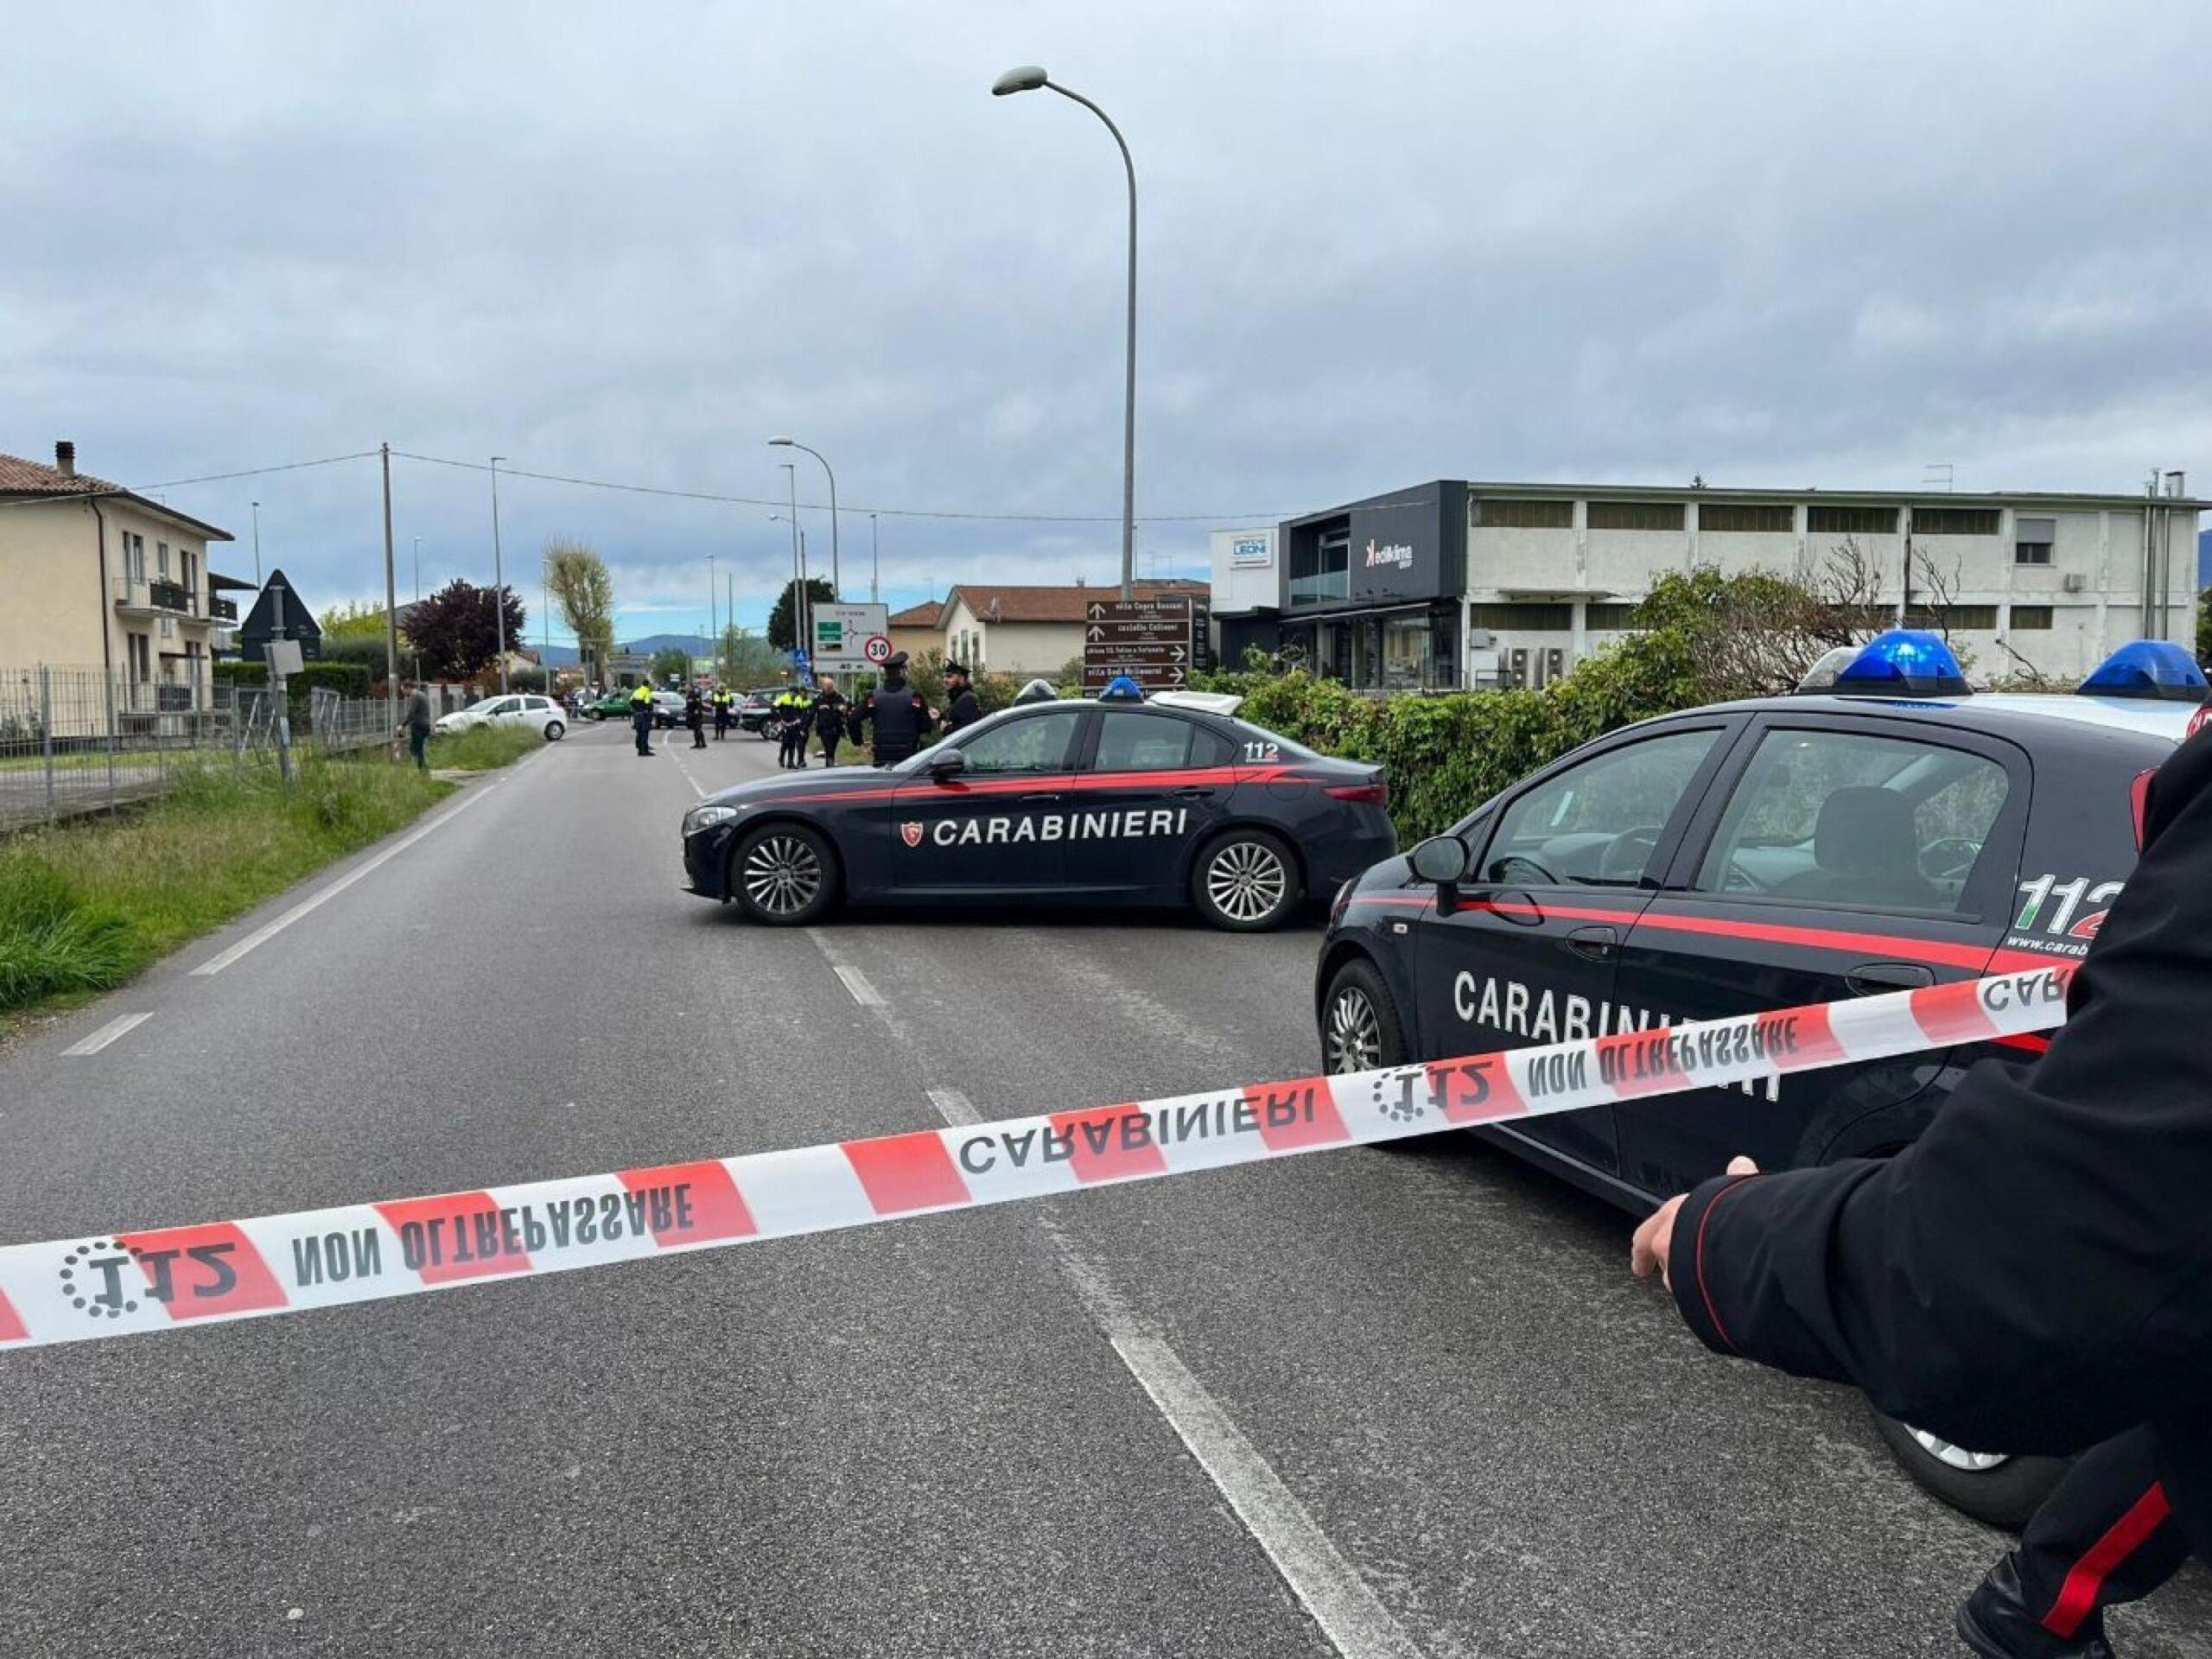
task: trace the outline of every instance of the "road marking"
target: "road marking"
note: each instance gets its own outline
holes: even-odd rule
[[[1346,1659],[1422,1659],[1421,1651],[1264,1459],[1166,1343],[1133,1313],[1102,1270],[1086,1258],[1048,1214],[1038,1218],[1088,1316],[1261,1548],[1337,1652]],[[957,1128],[982,1122],[977,1108],[959,1090],[929,1089],[926,1095],[945,1121]]]
[[[834,971],[857,1003],[863,1007],[880,1008],[887,1006],[885,1000],[866,977],[861,969],[854,966],[832,963]]]
[[[704,799],[707,792],[692,775],[679,758],[677,761],[677,769],[694,790],[696,798]]]
[[[499,785],[487,782],[473,791],[449,811],[418,828],[365,862],[191,971],[193,977],[216,975],[438,829],[451,822]]]
[[[64,1057],[81,1057],[97,1053],[153,1016],[151,1010],[118,1016],[75,1044],[62,1051]]]

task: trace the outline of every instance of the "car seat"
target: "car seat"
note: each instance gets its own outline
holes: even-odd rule
[[[1815,868],[1788,879],[1774,890],[1782,896],[1904,908],[1943,909],[1949,904],[1941,891],[1921,874],[1914,804],[1896,791],[1872,786],[1847,786],[1829,793],[1821,806],[1815,833]]]

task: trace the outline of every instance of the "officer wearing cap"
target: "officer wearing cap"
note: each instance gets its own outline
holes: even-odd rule
[[[1958,1614],[1959,1636],[1984,1659],[2111,1659],[2102,1610],[2153,1591],[2193,1549],[2212,1558],[2212,1049],[2202,1035],[2212,980],[2212,734],[2200,730],[2148,781],[2140,861],[2068,987],[2068,1020],[2032,1068],[1985,1063],[1968,1073],[1920,1139],[1898,1155],[1763,1175],[1747,1160],[1665,1205],[1637,1230],[1631,1267],[1664,1274],[1683,1320],[1713,1351],[1861,1387],[1881,1410],[1965,1446],[2082,1457]]]
[[[958,662],[947,662],[944,670],[947,703],[943,716],[943,730],[948,737],[983,717],[979,702],[971,686],[969,669]]]
[[[908,656],[903,652],[894,653],[883,665],[883,680],[853,709],[849,722],[849,734],[856,744],[861,740],[864,728],[872,728],[874,763],[882,767],[909,758],[918,751],[922,740],[935,728],[934,715],[920,695],[906,680]]]

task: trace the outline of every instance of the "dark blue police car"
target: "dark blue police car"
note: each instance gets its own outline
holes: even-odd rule
[[[1142,699],[1048,701],[1007,709],[894,766],[798,772],[741,785],[709,797],[684,816],[682,842],[690,887],[702,896],[734,903],[758,922],[797,925],[817,919],[842,900],[868,904],[1189,905],[1216,927],[1251,931],[1278,926],[1311,894],[1324,895],[1397,847],[1379,769],[1318,755],[1285,738],[1233,717],[1237,699],[1190,692]]]
[[[1885,634],[1849,660],[1826,692],[1706,707],[1635,725],[1587,745],[1476,808],[1447,832],[1373,868],[1338,895],[1318,964],[1314,1007],[1327,1069],[1350,1071],[1895,990],[2080,957],[2133,868],[2139,784],[2205,715],[2206,679],[2179,646],[2139,643],[2120,652],[2071,696],[1968,695],[1956,662],[1933,634]],[[1915,1139],[1967,1066],[1987,1058],[2026,1061],[2046,1040],[2025,1037],[1798,1075],[1785,1081],[1598,1108],[1475,1132],[1640,1215],[1746,1153],[1770,1170],[1894,1151]],[[1922,1483],[1985,1519],[2018,1521],[2052,1478],[2048,1465],[1964,1450],[1885,1420],[1884,1433]]]

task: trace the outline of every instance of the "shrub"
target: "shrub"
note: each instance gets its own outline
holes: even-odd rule
[[[119,982],[135,968],[139,958],[125,918],[108,908],[79,901],[59,870],[35,855],[13,852],[0,860],[0,1008],[12,1007],[56,995],[99,990]]]

